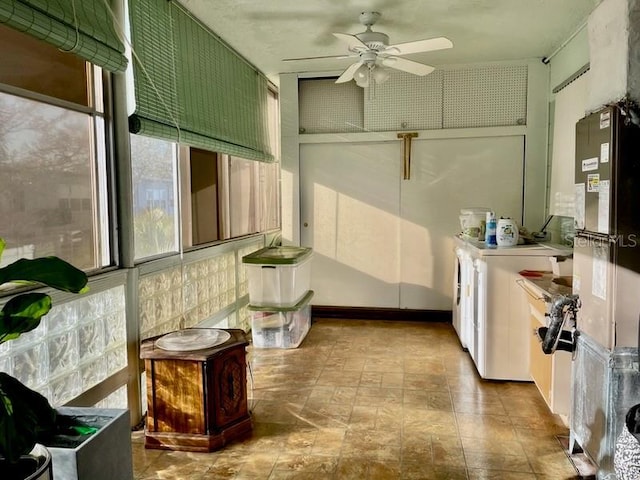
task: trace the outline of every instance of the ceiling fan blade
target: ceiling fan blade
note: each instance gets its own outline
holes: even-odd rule
[[[352,80],[354,75],[356,71],[363,63],[364,62],[356,62],[349,66],[340,76],[336,81],[335,83],[344,83]]]
[[[354,35],[341,33],[332,33],[335,37],[347,43],[349,50],[355,52],[363,50],[368,50],[369,48],[367,45]]]
[[[359,56],[357,55],[331,55],[327,56],[305,57],[298,58],[294,58],[282,59],[281,61],[285,62],[294,61],[314,60],[317,59],[336,59],[355,58]]]
[[[381,53],[388,53],[394,55],[401,55],[438,50],[452,48],[453,44],[450,40],[444,37],[438,37],[436,38],[428,39],[397,44],[386,47]]]
[[[416,62],[402,58],[393,56],[389,56],[382,59],[381,63],[385,66],[413,74],[421,76],[427,75],[435,69],[434,67]]]

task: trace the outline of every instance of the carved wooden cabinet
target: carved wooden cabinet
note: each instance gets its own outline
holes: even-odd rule
[[[229,329],[231,338],[223,344],[215,347],[192,351],[167,351],[156,346],[157,337],[142,341],[141,358],[145,360],[148,410],[145,432],[145,447],[150,448],[206,452],[221,448],[230,441],[251,433],[252,425],[247,402],[246,363],[246,348],[248,344],[243,330]]]

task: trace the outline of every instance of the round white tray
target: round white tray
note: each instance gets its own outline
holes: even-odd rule
[[[156,346],[164,350],[171,351],[189,351],[210,348],[225,343],[230,337],[230,333],[219,329],[197,328],[187,329],[169,333],[163,336],[156,341]]]

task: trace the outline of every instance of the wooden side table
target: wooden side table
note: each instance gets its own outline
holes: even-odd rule
[[[246,347],[248,343],[243,330],[229,329],[230,339],[220,346],[191,351],[168,351],[155,346],[160,336],[143,341],[141,347],[141,358],[145,360],[147,389],[148,411],[145,432],[145,448],[206,452],[219,449],[229,442],[250,434],[252,425],[247,403],[246,360]]]

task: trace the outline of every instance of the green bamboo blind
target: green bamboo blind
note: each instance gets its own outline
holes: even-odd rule
[[[124,71],[128,61],[124,55],[124,45],[119,39],[115,30],[111,14],[103,0],[0,0],[0,22],[52,44],[62,50],[72,52],[92,63],[114,72]]]
[[[268,86],[266,78],[175,2],[164,0],[129,0],[131,25],[136,111],[130,118],[130,131],[179,142],[206,149],[254,160],[272,161],[268,130]]]

